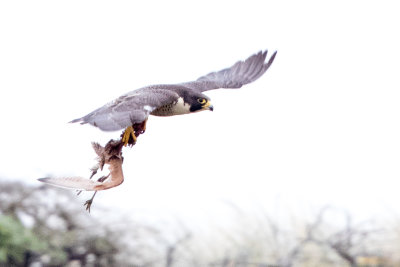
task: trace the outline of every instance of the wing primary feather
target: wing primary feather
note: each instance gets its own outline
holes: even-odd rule
[[[255,76],[253,77],[253,81],[256,80],[262,76],[269,68],[272,64],[274,60],[277,53],[277,51],[275,51],[270,58],[266,64],[263,64],[261,71]],[[265,53],[264,60],[265,62],[266,55]]]
[[[248,57],[248,62],[251,62],[249,63],[248,64],[248,69],[245,75],[251,77],[253,76],[255,71],[256,71],[257,63],[257,57],[250,57],[249,59]]]

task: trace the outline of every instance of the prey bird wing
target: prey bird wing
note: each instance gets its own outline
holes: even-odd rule
[[[217,72],[212,72],[206,75],[199,78],[195,81],[183,83],[181,85],[200,92],[216,89],[223,88],[239,88],[246,84],[250,83],[256,80],[260,77],[266,72],[273,62],[277,52],[274,52],[267,62],[265,62],[268,50],[255,54],[243,61],[239,61],[229,68],[224,69]]]
[[[126,128],[134,124],[143,122],[150,114],[154,110],[164,105],[177,101],[179,95],[173,91],[160,89],[156,86],[150,86],[135,90],[123,95],[116,99],[97,109],[85,116],[71,121],[71,123],[79,122],[82,124],[88,123],[99,128],[104,131],[114,131]]]

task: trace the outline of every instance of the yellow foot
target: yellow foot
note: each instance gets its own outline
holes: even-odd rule
[[[122,144],[123,142],[124,146],[128,146],[127,145],[129,142],[130,137],[132,137],[134,142],[132,143],[136,143],[137,137],[136,139],[135,132],[132,126],[128,126],[130,127],[127,127],[123,134],[122,139]]]
[[[146,130],[147,122],[148,118],[146,118],[143,124],[143,132],[147,131]]]

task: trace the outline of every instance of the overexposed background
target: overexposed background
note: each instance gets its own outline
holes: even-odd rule
[[[379,216],[400,212],[398,188],[400,153],[400,89],[399,68],[400,56],[398,32],[400,21],[396,1],[336,1],[331,3],[319,1],[203,1],[195,3],[184,1],[8,1],[0,3],[0,115],[1,129],[0,177],[21,180],[35,184],[37,178],[46,176],[87,175],[96,158],[89,142],[96,141],[104,144],[111,138],[118,138],[121,132],[105,133],[91,126],[71,125],[66,122],[84,115],[126,92],[150,84],[190,81],[210,72],[222,69],[261,50],[278,51],[275,62],[263,77],[239,90],[207,91],[214,105],[215,111],[167,118],[151,117],[145,134],[140,137],[136,146],[123,150],[125,181],[120,187],[97,194],[92,211],[95,215],[97,205],[157,221],[176,216],[187,223],[224,222],[227,203],[234,203],[246,209],[276,209],[276,205],[296,213],[328,204],[347,209],[360,218]],[[91,196],[87,193],[82,200]]]

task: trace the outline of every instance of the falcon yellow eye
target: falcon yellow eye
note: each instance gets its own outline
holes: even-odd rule
[[[206,99],[202,98],[198,98],[197,100],[200,104],[204,104],[208,101]]]

